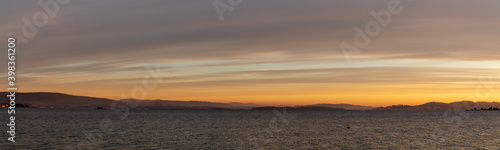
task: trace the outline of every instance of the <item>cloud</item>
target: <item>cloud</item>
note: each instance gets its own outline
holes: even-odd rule
[[[379,2],[343,1],[324,1],[310,2],[281,0],[272,2],[264,1],[247,1],[227,16],[224,22],[219,21],[210,2],[166,1],[115,1],[103,2],[99,1],[73,2],[63,7],[57,17],[51,21],[57,20],[57,24],[52,24],[42,28],[36,38],[21,51],[27,60],[39,60],[38,64],[24,61],[25,67],[37,67],[55,65],[67,62],[122,60],[133,58],[141,59],[145,62],[150,60],[163,59],[179,60],[186,59],[206,60],[250,58],[263,53],[276,53],[303,57],[332,56],[342,56],[337,44],[343,41],[351,41],[354,36],[353,26],[362,26],[373,19],[368,11],[384,9],[386,3]],[[493,59],[490,55],[498,55],[498,45],[493,44],[500,32],[496,15],[499,10],[494,7],[499,2],[491,1],[480,2],[454,1],[449,8],[450,3],[442,3],[430,1],[421,1],[417,2],[403,2],[404,12],[397,16],[393,16],[391,25],[382,31],[360,55],[366,56],[391,54],[396,55],[404,55],[408,58],[421,59],[450,59],[449,55],[454,55],[451,59],[474,60]],[[19,23],[23,9],[35,7],[36,3],[29,4],[24,1],[24,5],[11,4],[18,9],[10,9],[8,22]],[[462,11],[474,9],[478,11]]]
[[[435,68],[416,63],[405,68],[395,68],[392,60],[424,62],[431,60],[443,62],[486,61],[495,64],[500,54],[500,46],[496,43],[500,38],[499,1],[435,1],[431,0],[411,1],[401,1],[404,8],[403,12],[392,17],[392,21],[360,54],[356,54],[355,64],[346,63],[338,46],[342,42],[352,42],[354,35],[353,26],[363,27],[368,22],[375,19],[368,12],[386,9],[387,1],[374,1],[352,0],[348,1],[256,0],[247,0],[230,12],[225,13],[225,20],[221,23],[210,1],[190,1],[180,0],[162,1],[158,0],[144,1],[107,1],[91,0],[89,1],[74,1],[61,7],[59,14],[50,20],[48,25],[39,29],[39,33],[26,45],[20,45],[18,51],[19,74],[33,83],[43,84],[35,81],[48,79],[72,83],[111,82],[137,83],[144,71],[140,69],[152,64],[161,64],[177,76],[170,77],[169,85],[184,87],[236,86],[259,85],[280,85],[291,84],[330,85],[402,83],[414,84],[423,83],[431,83],[474,82],[478,69],[467,65],[457,69],[443,64],[436,64]],[[32,17],[34,12],[41,10],[36,2],[22,0],[5,2],[0,8],[0,17],[3,23],[0,27],[0,34],[6,35],[9,31],[20,34],[22,24],[21,17]],[[63,81],[53,77],[62,75],[67,75]],[[495,72],[491,69],[482,72]],[[120,79],[111,80],[119,75]]]
[[[322,86],[329,85],[363,85],[378,84],[382,85],[399,84],[440,84],[445,85],[476,86],[472,84],[479,82],[477,78],[487,72],[499,72],[500,70],[496,69],[478,68],[453,68],[431,67],[359,67],[357,68],[332,68],[310,69],[267,70],[240,71],[216,73],[212,74],[204,74],[188,75],[169,77],[167,84],[170,86],[182,88],[209,87],[242,86],[263,85],[301,85],[305,84]],[[238,78],[230,78],[228,77],[242,76]]]

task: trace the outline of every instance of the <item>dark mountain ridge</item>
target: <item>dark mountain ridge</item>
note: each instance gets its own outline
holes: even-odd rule
[[[100,107],[108,109],[114,106],[117,108],[124,105],[129,105],[128,108],[151,109],[250,109],[260,105],[248,103],[220,103],[197,101],[183,101],[161,100],[141,100],[131,99],[115,100],[103,98],[90,97],[86,96],[78,96],[60,93],[42,92],[37,92],[35,93],[16,93],[16,103],[21,104],[26,104],[32,107],[58,107],[81,108],[95,108]],[[3,105],[10,103],[9,97],[3,96],[0,99],[0,104]],[[8,92],[0,92],[0,94],[4,95],[8,95]]]
[[[29,105],[29,107],[48,107],[79,108],[95,108],[100,107],[106,109],[113,107],[119,107],[123,105],[129,105],[128,108],[149,109],[254,109],[258,110],[277,109],[304,110],[472,110],[475,108],[478,110],[492,108],[500,108],[500,103],[496,102],[482,102],[462,101],[450,103],[435,102],[431,102],[419,105],[412,106],[408,105],[395,105],[384,107],[380,107],[374,108],[370,106],[365,106],[346,104],[322,104],[308,105],[289,107],[277,107],[273,106],[265,107],[257,104],[247,103],[219,103],[215,102],[193,101],[163,100],[144,100],[130,99],[116,100],[85,96],[78,96],[60,93],[46,92],[37,92],[33,93],[16,93],[16,103],[18,104]],[[0,104],[5,106],[9,104],[8,92],[0,92],[4,96],[0,96]]]
[[[447,103],[437,102],[430,102],[423,104],[414,106],[406,105],[393,105],[391,106],[374,108],[373,110],[470,110],[475,108],[477,109],[484,108],[489,109],[487,108],[493,107],[500,108],[500,103],[496,102],[480,102],[464,101],[460,101],[458,102]]]

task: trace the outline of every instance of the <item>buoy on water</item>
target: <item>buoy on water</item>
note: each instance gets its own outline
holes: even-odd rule
[[[347,129],[350,129],[351,128],[349,123],[347,126]]]

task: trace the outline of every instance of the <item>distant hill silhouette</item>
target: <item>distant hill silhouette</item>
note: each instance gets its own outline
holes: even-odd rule
[[[261,105],[254,104],[250,103],[216,103],[212,102],[194,101],[183,101],[163,100],[130,100],[138,104],[137,108],[159,109],[250,109],[256,107],[261,107]]]
[[[431,102],[420,105],[413,106],[405,105],[394,105],[386,107],[380,107],[373,109],[376,110],[470,110],[476,108],[478,109],[483,108],[498,107],[496,108],[500,107],[500,103],[496,102],[479,102],[465,101],[461,101],[459,102],[446,103],[438,102]]]
[[[432,102],[414,106],[406,105],[394,105],[386,107],[380,107],[374,108],[370,106],[365,106],[346,104],[320,104],[289,107],[273,107],[275,106],[265,107],[257,104],[247,103],[221,103],[197,101],[156,100],[137,100],[133,99],[117,100],[84,96],[78,96],[60,93],[44,92],[37,92],[33,93],[16,93],[16,103],[21,105],[17,106],[42,107],[58,107],[81,108],[96,108],[100,107],[108,110],[114,102],[124,102],[117,105],[125,105],[125,101],[133,102],[135,108],[144,109],[249,109],[260,110],[283,109],[285,108],[291,110],[451,110],[472,110],[475,108],[479,109],[500,108],[500,103],[496,102],[481,102],[463,101],[450,103]],[[7,105],[10,101],[7,96],[8,92],[0,92],[0,94],[5,96],[0,96],[0,105]]]
[[[101,107],[109,109],[116,100],[83,96],[77,96],[60,93],[40,92],[35,93],[16,93],[16,103],[24,104],[28,104],[32,107],[59,107],[82,108],[94,108]],[[261,105],[254,104],[248,103],[219,103],[196,101],[182,101],[160,100],[141,100],[127,99],[127,100],[136,104],[136,108],[159,109],[250,109],[256,107],[261,107]],[[7,104],[11,101],[5,96],[0,96],[0,104]],[[8,95],[8,92],[0,92],[1,95]],[[124,103],[118,103],[117,106],[126,104]]]
[[[289,110],[347,110],[344,108],[335,108],[329,107],[311,106],[306,106],[288,107],[278,107],[270,106],[268,107],[256,107],[252,109],[255,110],[271,110],[275,109],[282,110],[284,109]]]
[[[371,110],[374,108],[370,106],[353,105],[349,104],[317,104],[315,105],[308,105],[306,106],[321,107],[338,108],[343,108],[347,110]]]
[[[106,106],[110,106],[114,100],[102,98],[89,97],[83,96],[77,96],[59,93],[41,92],[35,93],[16,93],[16,103],[28,104],[32,107],[42,106],[65,107],[93,107]],[[0,96],[0,102],[2,105],[10,102],[9,98],[5,96]],[[0,95],[8,95],[8,92],[1,92]]]

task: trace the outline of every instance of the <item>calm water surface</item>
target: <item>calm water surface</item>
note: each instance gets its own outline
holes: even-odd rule
[[[14,146],[18,149],[190,149],[500,149],[500,111],[486,111],[476,112],[468,111],[456,112],[434,111],[284,111],[216,110],[132,110],[127,114],[123,112],[114,112],[110,110],[72,109],[45,109],[26,108],[17,110],[16,121],[16,143],[7,142],[7,126],[2,127],[4,132],[0,143],[3,149],[10,149]],[[1,109],[4,114],[0,116],[0,120],[6,124],[8,123],[7,109]],[[346,128],[347,124],[351,124],[351,129]]]

